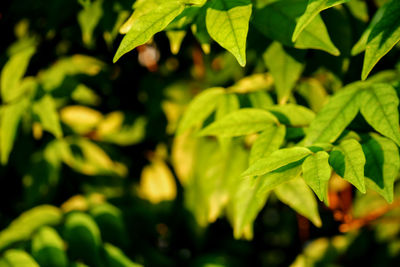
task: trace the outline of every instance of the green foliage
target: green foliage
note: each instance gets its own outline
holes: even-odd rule
[[[46,1],[38,6],[26,0],[14,0],[8,11],[3,13],[6,26],[0,59],[1,71],[0,86],[0,266],[227,266],[298,266],[359,264],[359,255],[370,255],[377,247],[382,248],[374,262],[389,267],[400,251],[399,226],[386,227],[385,223],[398,219],[400,155],[399,105],[400,79],[399,43],[400,37],[400,1],[326,0],[119,0]],[[368,243],[368,250],[356,243]],[[300,242],[308,243],[300,252]]]

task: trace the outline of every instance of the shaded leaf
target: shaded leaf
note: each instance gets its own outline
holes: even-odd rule
[[[32,107],[34,114],[36,114],[43,128],[44,129],[52,133],[55,137],[60,138],[62,137],[62,133],[59,116],[56,109],[56,105],[53,98],[49,95],[45,95],[39,100],[35,102]]]
[[[393,200],[393,184],[399,172],[400,164],[399,152],[395,144],[389,139],[380,136],[376,134],[371,134],[369,138],[361,144],[366,158],[365,173],[367,187],[377,192],[384,197],[387,202],[391,203]]]
[[[277,117],[281,123],[295,127],[305,127],[309,125],[315,118],[315,113],[309,109],[303,106],[292,104],[287,104],[283,105],[279,105],[268,107],[267,110]]]
[[[364,168],[366,160],[361,146],[355,139],[350,139],[342,141],[338,146],[334,147],[333,151],[330,153],[329,162],[337,174],[355,186],[359,190],[363,193],[366,193],[365,189]]]
[[[273,1],[260,9],[256,10],[252,22],[258,30],[269,38],[278,41],[284,45],[289,46],[293,46],[300,49],[306,49],[310,48],[323,50],[333,55],[340,55],[339,51],[332,42],[329,36],[328,32],[324,23],[318,14],[302,32],[296,41],[297,42],[292,42],[291,36],[292,36],[297,23],[298,18],[304,13],[307,5],[307,0],[284,0],[282,1]]]

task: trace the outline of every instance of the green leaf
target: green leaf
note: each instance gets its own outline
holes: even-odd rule
[[[399,152],[395,144],[391,140],[372,133],[369,138],[361,144],[366,158],[365,173],[367,187],[377,192],[385,198],[389,203],[393,202],[393,188],[394,182],[399,173],[400,163]]]
[[[307,8],[306,9],[302,16],[298,19],[292,38],[293,42],[297,40],[299,36],[303,31],[320,12],[333,6],[347,2],[348,0],[308,0]]]
[[[39,100],[34,103],[32,108],[35,115],[37,115],[42,125],[43,129],[47,130],[52,133],[55,137],[60,138],[62,137],[62,133],[59,116],[56,109],[56,105],[53,98],[49,95],[45,95]]]
[[[300,49],[306,49],[310,48],[323,50],[333,55],[339,55],[340,53],[331,40],[325,25],[323,21],[318,14],[302,32],[296,41],[293,43],[291,37],[295,29],[298,18],[303,14],[307,4],[307,0],[283,0],[281,1],[273,1],[262,8],[255,11],[252,22],[256,28],[270,39],[278,41],[284,45],[289,46],[293,46]]]
[[[171,53],[175,55],[178,54],[183,40],[186,34],[186,31],[167,31],[166,34],[168,38],[170,43],[170,47]]]
[[[336,146],[330,154],[329,161],[330,164],[338,175],[355,186],[359,190],[363,193],[367,192],[365,189],[364,168],[366,160],[361,146],[357,140],[353,139],[348,139],[340,143],[340,145]]]
[[[19,125],[22,117],[25,113],[28,107],[29,101],[27,98],[23,98],[23,99],[15,103],[10,104],[3,107],[1,116],[0,125],[0,153],[1,162],[4,166],[7,162],[16,138]]]
[[[303,106],[292,104],[288,104],[284,105],[278,105],[269,107],[266,109],[272,113],[272,114],[278,118],[281,123],[295,127],[304,127],[309,125],[315,118],[315,113],[309,109]]]
[[[366,49],[368,38],[372,30],[375,26],[382,18],[388,5],[386,4],[378,9],[374,15],[368,26],[364,31],[362,35],[358,41],[353,47],[351,51],[351,55],[354,56],[360,53]]]
[[[367,85],[363,83],[354,83],[343,88],[340,92],[336,93],[317,115],[315,119],[311,122],[310,127],[304,140],[304,145],[310,145],[317,142],[323,143],[328,142],[334,142],[340,135],[346,127],[356,116],[359,110],[359,97],[360,89],[364,88]]]
[[[283,143],[285,138],[286,131],[286,127],[283,125],[279,125],[277,126],[272,126],[268,128],[259,135],[256,140],[252,146],[250,153],[250,165],[262,158],[267,156],[274,151],[279,149]]]
[[[151,39],[153,35],[161,31],[167,27],[169,23],[183,11],[184,7],[182,3],[175,1],[166,1],[154,9],[150,12],[144,14],[137,19],[132,27],[123,39],[114,57],[113,61],[114,63],[123,55],[132,50],[138,46],[144,44]]]
[[[41,205],[43,206],[38,206],[21,214],[18,218],[13,221],[7,228],[0,232],[0,251],[16,242],[28,240],[34,232],[42,226],[47,225],[56,225],[60,223],[62,219],[62,212],[57,208],[52,206],[46,205]]]
[[[267,92],[261,91],[257,91],[255,92],[251,92],[248,96],[251,103],[252,107],[260,109],[266,109],[271,106],[274,105],[274,102],[272,98]]]
[[[266,129],[272,125],[277,123],[277,119],[269,112],[264,110],[258,109],[246,108],[233,112],[214,122],[205,128],[199,133],[201,136],[212,135],[223,136],[227,137],[240,136],[255,133]]]
[[[257,176],[265,174],[285,166],[291,163],[299,161],[313,153],[309,149],[302,147],[293,147],[291,148],[284,148],[273,152],[266,157],[258,160],[245,171],[241,176]]]
[[[238,0],[234,1],[222,0],[211,0],[211,5],[207,8],[206,19],[206,26],[209,34],[215,41],[234,55],[241,66],[245,66],[246,62],[246,42],[250,17],[252,10],[252,5],[250,0]]]
[[[83,9],[78,14],[78,22],[82,31],[82,39],[85,44],[89,46],[93,44],[93,33],[95,29],[99,23],[101,18],[103,15],[103,7],[102,9],[103,1],[101,0],[94,1],[80,1],[83,5]]]
[[[318,204],[313,193],[304,181],[300,176],[278,186],[274,189],[274,193],[277,195],[278,199],[292,208],[297,212],[312,221],[315,226],[319,227],[322,225],[318,210]]]
[[[58,234],[54,229],[50,227],[44,226],[37,231],[33,237],[32,242],[32,254],[38,263],[43,267],[65,267],[68,265],[68,261],[67,256],[64,250],[64,242]]]
[[[328,161],[329,157],[328,153],[324,151],[320,151],[306,158],[302,165],[303,177],[306,182],[316,194],[321,201],[328,202],[328,195],[327,197],[328,189],[328,184],[331,174],[331,169]]]
[[[24,92],[21,90],[19,90],[19,86],[28,66],[29,62],[31,58],[34,54],[36,50],[35,47],[29,47],[25,49],[11,56],[11,57],[4,66],[1,72],[1,95],[3,102],[9,102],[15,99],[20,96]]]
[[[114,267],[140,267],[143,265],[132,262],[123,252],[123,251],[109,243],[105,243],[104,246],[105,256],[107,264],[107,266]]]
[[[88,215],[84,213],[80,212],[73,212],[67,216],[65,222],[63,235],[65,240],[68,244],[68,252],[69,256],[73,259],[82,259],[83,261],[91,266],[97,266],[101,265],[100,260],[100,253],[101,239],[100,232],[98,227],[92,218]]]
[[[400,146],[399,117],[398,107],[399,101],[396,91],[390,84],[372,84],[368,89],[364,90],[360,96],[361,100],[361,113],[365,119],[375,130],[393,140],[396,144]]]
[[[283,45],[278,42],[273,42],[266,51],[263,55],[263,59],[271,74],[274,79],[275,85],[277,91],[278,99],[278,103],[282,104],[286,103],[290,95],[292,90],[300,76],[302,71],[304,67],[303,60],[305,55],[305,51],[297,50],[296,49],[284,48]]]
[[[368,37],[363,67],[361,76],[364,81],[370,72],[380,59],[392,49],[396,43],[398,43],[400,39],[400,22],[398,14],[400,13],[400,1],[392,0],[387,6],[382,17],[371,30],[371,32]]]
[[[198,95],[192,100],[184,114],[179,124],[177,131],[177,135],[180,135],[188,129],[203,122],[216,108],[220,100],[220,98],[224,93],[224,88],[211,88],[213,89],[208,89],[204,91]]]
[[[28,253],[22,250],[16,249],[10,249],[5,252],[2,258],[2,261],[0,261],[0,265],[5,267],[18,267],[22,266],[31,267],[37,267],[41,266],[37,263],[35,261]],[[7,264],[4,266],[3,263]]]

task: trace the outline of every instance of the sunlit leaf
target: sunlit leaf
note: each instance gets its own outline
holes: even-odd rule
[[[224,89],[220,88],[213,88],[204,91],[197,96],[193,100],[189,105],[182,118],[179,124],[177,131],[177,135],[181,134],[190,128],[201,123],[215,110],[221,96],[224,92]]]
[[[203,136],[209,135],[226,136],[224,137],[240,136],[244,135],[258,132],[266,129],[272,125],[277,123],[277,119],[269,112],[264,110],[258,109],[241,109],[236,111],[232,112],[211,124],[202,130],[199,134]]]
[[[293,41],[296,41],[302,32],[320,12],[333,6],[341,4],[346,2],[350,0],[309,0],[305,11],[302,15],[298,20],[292,38]]]
[[[32,109],[35,115],[37,115],[40,122],[44,130],[51,132],[55,137],[60,138],[62,137],[62,133],[59,116],[56,109],[56,105],[53,98],[49,95],[45,95],[39,100],[34,102]]]
[[[135,26],[131,28],[123,39],[112,61],[115,62],[123,55],[127,53],[132,50],[138,46],[146,43],[155,34],[161,31],[176,17],[184,10],[184,6],[181,2],[177,1],[166,1],[161,4],[154,9],[150,12],[144,14],[137,19],[135,23]]]
[[[26,252],[22,250],[16,249],[10,249],[5,252],[1,260],[0,261],[1,266],[8,267],[16,267],[20,266],[39,267],[40,265]]]
[[[1,97],[4,102],[9,102],[20,96],[24,92],[18,88],[25,73],[31,58],[34,54],[36,50],[35,47],[29,47],[11,56],[11,58],[7,62],[2,69],[1,74]]]
[[[67,256],[64,250],[64,242],[58,234],[54,229],[50,227],[44,226],[38,230],[35,234],[32,239],[32,255],[41,266],[46,267],[66,267],[68,263]]]
[[[310,145],[317,142],[331,142],[335,141],[347,126],[356,116],[359,110],[359,100],[358,96],[360,92],[360,89],[365,87],[365,85],[361,83],[355,83],[345,87],[339,92],[335,94],[317,115],[315,119],[311,123],[310,127],[304,140],[305,145]]]
[[[365,80],[372,69],[383,56],[389,52],[400,39],[400,22],[398,18],[398,15],[400,11],[400,2],[395,0],[391,0],[386,7],[381,19],[374,25],[370,32],[366,46],[366,50],[362,72],[362,79]]]
[[[297,212],[310,220],[318,227],[322,225],[320,217],[318,211],[318,204],[313,193],[304,181],[304,180],[299,177],[291,180],[278,186],[274,190],[274,192],[277,196],[279,200],[288,205],[292,208]]]
[[[218,43],[234,55],[241,66],[245,66],[246,62],[246,42],[249,22],[252,10],[252,5],[250,0],[239,0],[235,1],[219,0],[211,0],[211,5],[207,8],[206,21],[207,30],[211,37]]]
[[[302,165],[303,177],[306,182],[316,194],[321,201],[328,202],[328,182],[331,175],[331,169],[328,161],[329,157],[328,153],[324,151],[320,151],[306,158]]]
[[[287,48],[285,48],[278,42],[273,42],[266,51],[263,56],[264,61],[274,79],[275,85],[277,91],[278,97],[278,102],[281,104],[286,103],[288,99],[295,84],[300,77],[302,71],[304,67],[303,62],[304,57],[305,53],[304,51]]]
[[[400,146],[399,114],[398,110],[399,100],[396,92],[392,86],[388,84],[373,84],[360,95],[361,109],[361,113],[365,119],[375,130],[391,139]]]
[[[302,147],[294,147],[290,148],[284,148],[273,152],[266,157],[262,158],[258,160],[247,169],[241,176],[257,176],[265,174],[278,169],[287,165],[301,160],[308,156],[312,153],[309,149]]]
[[[253,143],[250,154],[250,165],[262,158],[267,156],[274,151],[279,149],[282,144],[283,144],[286,132],[286,128],[283,124],[278,126],[272,126],[263,131],[257,138],[255,142]]]
[[[55,207],[47,205],[43,205],[41,206],[37,206],[34,208],[23,213],[17,218],[6,228],[0,232],[0,251],[16,242],[23,241],[30,239],[32,234],[38,229],[42,226],[49,225],[56,225],[60,223],[62,219],[62,215],[61,210]]]

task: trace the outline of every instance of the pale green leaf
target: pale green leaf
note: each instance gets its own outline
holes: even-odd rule
[[[132,27],[123,39],[114,57],[113,61],[114,63],[123,55],[132,50],[138,46],[144,44],[151,39],[153,35],[161,31],[167,27],[169,23],[183,11],[184,7],[182,3],[175,1],[167,1],[158,6],[150,12],[144,14],[137,19]]]
[[[78,14],[78,22],[82,31],[82,39],[85,45],[93,45],[93,33],[95,29],[99,23],[101,18],[103,15],[103,10],[102,6],[103,4],[103,0],[97,0],[93,1],[79,1],[83,4],[83,8]]]
[[[261,91],[256,91],[248,94],[249,99],[251,103],[252,107],[260,109],[265,109],[275,104],[272,98],[267,92]]]
[[[366,160],[361,146],[357,140],[353,139],[347,139],[340,143],[340,145],[336,146],[330,154],[329,161],[330,164],[338,175],[352,184],[359,190],[363,193],[366,193],[365,189],[364,168]]]
[[[294,162],[287,165],[276,170],[256,178],[254,179],[262,181],[261,182],[260,188],[257,193],[257,194],[262,195],[274,189],[278,186],[293,179],[297,177],[301,174],[302,169],[301,164],[301,162]]]
[[[336,93],[317,115],[315,119],[311,122],[310,127],[304,140],[304,145],[310,145],[317,142],[332,142],[336,140],[347,126],[356,116],[359,110],[359,96],[360,90],[366,86],[364,83],[355,83],[343,88],[340,92]]]
[[[388,3],[381,20],[372,28],[368,38],[362,72],[362,80],[365,80],[370,72],[380,59],[392,49],[396,43],[398,43],[400,39],[400,22],[399,18],[400,10],[400,2],[396,0],[392,0],[392,1]]]
[[[287,104],[285,105],[279,105],[268,107],[267,110],[271,112],[275,116],[276,116],[281,123],[289,125],[295,127],[305,127],[309,125],[315,118],[315,113],[309,109],[303,106],[292,104]]]
[[[2,115],[0,123],[0,148],[1,162],[3,165],[7,163],[8,159],[13,147],[15,140],[17,136],[18,128],[22,117],[28,109],[29,100],[27,98],[23,98],[23,99],[15,103],[7,105],[2,108]]]
[[[19,85],[21,82],[21,80],[25,73],[31,58],[35,52],[35,47],[29,47],[25,49],[11,56],[11,57],[4,66],[1,72],[1,97],[4,102],[10,102],[19,96],[24,92],[21,90],[19,90]]]
[[[246,42],[250,17],[252,10],[252,5],[250,0],[238,0],[234,1],[222,0],[211,0],[211,5],[207,8],[206,19],[206,24],[208,32],[215,41],[234,55],[241,66],[245,66],[246,62]]]
[[[42,205],[31,209],[23,213],[17,218],[6,228],[0,232],[0,251],[16,242],[23,241],[30,239],[32,234],[38,229],[43,226],[48,225],[56,225],[60,223],[62,219],[62,214],[61,210],[55,207],[47,205]]]
[[[306,158],[302,165],[303,177],[307,184],[311,187],[321,201],[328,202],[328,184],[331,174],[331,169],[328,161],[329,157],[328,153],[324,151],[320,151]]]
[[[313,153],[310,150],[304,147],[292,147],[290,148],[284,148],[273,152],[266,157],[258,160],[245,171],[241,176],[257,176],[265,174],[285,166],[291,163],[299,161]]]
[[[346,2],[350,0],[309,0],[305,11],[301,17],[299,18],[294,31],[292,38],[293,41],[296,41],[302,32],[320,12],[333,6],[341,4]]]
[[[115,246],[109,243],[105,243],[104,245],[105,259],[106,257],[107,266],[136,267],[142,267],[143,265],[132,262],[124,253],[122,250]]]
[[[369,124],[377,131],[393,140],[396,144],[400,146],[399,116],[398,108],[399,100],[395,89],[389,84],[373,84],[360,95],[361,109],[361,113]]]
[[[250,165],[262,158],[267,156],[274,151],[279,149],[283,143],[285,138],[286,131],[286,127],[283,125],[279,125],[277,126],[272,126],[268,128],[259,135],[256,140],[252,146],[250,153]]]
[[[66,254],[64,250],[64,243],[59,235],[52,227],[44,226],[37,231],[34,235],[32,239],[32,254],[36,261],[42,266],[47,266],[64,267],[68,266],[68,260]]]
[[[318,204],[313,193],[304,181],[300,176],[289,181],[278,186],[274,189],[274,193],[277,195],[278,199],[292,208],[297,212],[311,221],[319,228],[322,224],[318,210]]]
[[[224,93],[224,88],[213,88],[204,91],[198,95],[192,100],[184,114],[179,124],[177,131],[177,135],[180,135],[188,129],[203,122],[216,108],[220,100],[220,98]]]
[[[390,203],[393,201],[393,188],[394,182],[399,173],[400,163],[399,152],[397,147],[391,140],[376,134],[371,134],[369,139],[362,143],[362,147],[366,158],[365,173],[367,187],[377,192],[381,195]]]
[[[331,40],[325,25],[319,14],[314,18],[309,25],[307,25],[298,38],[296,42],[292,42],[291,37],[295,29],[298,18],[303,14],[307,4],[307,0],[284,0],[282,1],[273,1],[264,6],[263,8],[256,10],[252,22],[258,30],[269,38],[278,41],[284,45],[289,46],[293,46],[300,49],[306,49],[310,48],[323,50],[333,55],[339,55],[340,53]]]
[[[168,38],[170,43],[170,47],[171,53],[175,55],[178,54],[179,51],[183,40],[186,34],[186,31],[167,31],[166,34]]]
[[[31,267],[38,267],[40,266],[28,253],[23,250],[17,249],[10,249],[5,252],[1,259],[0,264],[3,267],[18,267],[22,266]],[[5,264],[7,265],[2,265]]]
[[[300,76],[302,71],[304,67],[303,60],[305,55],[305,51],[288,48],[284,48],[283,45],[278,42],[273,42],[266,51],[263,55],[264,62],[268,68],[274,80],[275,86],[277,92],[278,98],[278,103],[282,104],[286,103],[290,95],[292,90]]]
[[[273,116],[270,112],[259,109],[245,108],[233,112],[229,114],[214,122],[202,130],[199,134],[203,136],[210,135],[224,136],[227,137],[240,136],[255,133],[266,129],[272,125],[278,122],[275,116]]]
[[[53,98],[49,95],[45,95],[39,100],[34,103],[32,108],[35,115],[37,115],[40,122],[43,128],[44,129],[52,133],[55,137],[60,138],[62,137],[62,133],[59,116],[56,109],[56,105]]]

